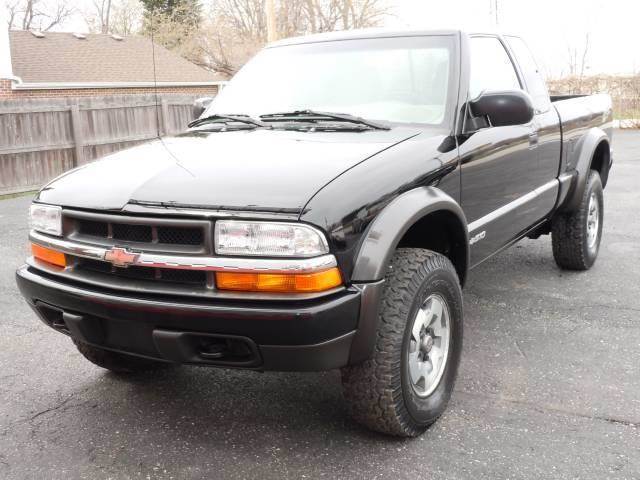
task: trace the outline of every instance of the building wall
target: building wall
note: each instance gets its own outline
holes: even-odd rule
[[[11,83],[13,83],[9,80],[3,79],[0,78],[0,98],[4,98],[8,97],[11,93]]]
[[[0,79],[0,98],[5,99],[36,98],[88,97],[116,95],[129,95],[152,94],[156,93],[155,88],[117,88],[111,89],[107,88],[91,89],[48,90],[12,90],[12,80]],[[218,90],[218,86],[204,86],[200,87],[160,87],[156,90],[159,95],[170,94],[180,94],[202,96],[215,96]]]

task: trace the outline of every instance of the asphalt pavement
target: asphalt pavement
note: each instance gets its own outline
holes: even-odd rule
[[[553,261],[549,237],[523,241],[475,269],[465,290],[465,335],[461,371],[448,411],[423,437],[402,441],[369,432],[351,421],[344,406],[338,372],[299,374],[245,372],[183,367],[155,374],[123,379],[90,364],[75,349],[69,339],[43,326],[23,301],[15,285],[14,272],[26,255],[28,196],[0,202],[0,479],[140,478],[159,479],[231,479],[340,478],[445,479],[640,478],[640,132],[616,131],[614,142],[615,163],[605,195],[604,237],[598,261],[588,273],[561,272]]]

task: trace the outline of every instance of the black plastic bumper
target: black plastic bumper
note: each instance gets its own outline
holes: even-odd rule
[[[350,288],[322,299],[293,302],[207,302],[181,298],[132,297],[105,290],[89,289],[85,286],[66,283],[25,265],[16,272],[17,284],[24,297],[47,325],[78,340],[108,349],[171,362],[265,370],[300,371],[329,370],[360,361],[367,357],[373,347],[371,311],[377,300],[380,284],[367,284]],[[362,313],[367,313],[369,318],[363,320]]]

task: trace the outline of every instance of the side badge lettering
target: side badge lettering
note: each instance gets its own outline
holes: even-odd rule
[[[486,236],[486,231],[483,231],[475,235],[470,239],[469,244],[472,245],[485,238]]]

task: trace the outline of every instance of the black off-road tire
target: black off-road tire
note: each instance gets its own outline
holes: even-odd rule
[[[387,434],[406,437],[418,436],[437,420],[444,411],[452,392],[458,368],[462,346],[463,318],[462,292],[454,266],[445,256],[428,250],[409,248],[402,248],[397,250],[386,276],[380,309],[375,350],[371,358],[358,365],[342,368],[342,379],[344,394],[353,418],[370,429]],[[408,351],[413,320],[417,311],[428,297],[436,293],[446,301],[449,310],[451,330],[450,345],[443,375],[435,390],[429,396],[421,397],[416,394],[409,376]]]
[[[552,243],[554,259],[560,268],[570,270],[588,270],[595,262],[598,254],[602,233],[604,215],[603,214],[603,190],[601,180],[598,172],[591,170],[579,207],[576,211],[557,214],[552,221]],[[593,193],[598,204],[599,216],[596,245],[590,247],[588,240],[588,229],[589,201]]]
[[[76,346],[79,352],[88,360],[98,366],[119,374],[129,374],[164,369],[173,364],[163,362],[150,360],[139,357],[124,354],[103,349],[73,339],[73,342]]]

